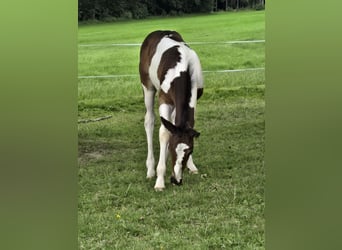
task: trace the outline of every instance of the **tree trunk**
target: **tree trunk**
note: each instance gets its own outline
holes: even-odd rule
[[[214,0],[213,3],[213,12],[217,11],[217,3],[218,5],[217,0]]]

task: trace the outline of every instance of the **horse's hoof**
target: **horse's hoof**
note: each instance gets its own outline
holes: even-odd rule
[[[154,188],[156,192],[160,192],[164,190],[164,188],[162,187],[154,187]]]
[[[189,169],[189,173],[192,174],[198,174],[200,172],[197,170],[192,170],[194,171],[190,170]]]
[[[182,185],[182,179],[180,179],[179,183],[174,176],[171,176],[170,180],[172,184],[180,186],[178,185]]]

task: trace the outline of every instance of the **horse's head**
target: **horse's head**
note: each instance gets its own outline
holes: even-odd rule
[[[165,127],[171,134],[169,142],[169,149],[171,156],[173,169],[171,179],[171,183],[178,185],[182,185],[182,176],[183,170],[186,166],[188,160],[193,151],[193,141],[195,137],[199,137],[200,133],[193,129],[188,123],[183,127],[178,127],[162,117],[161,118],[161,122]]]

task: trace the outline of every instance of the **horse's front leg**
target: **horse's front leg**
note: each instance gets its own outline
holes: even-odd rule
[[[159,130],[160,153],[157,169],[157,179],[154,187],[156,191],[162,191],[165,187],[166,164],[168,153],[168,146],[170,137],[170,133],[165,127],[162,123]],[[169,120],[171,112],[171,108],[170,105],[165,104],[161,104],[159,108],[159,112],[162,117]]]

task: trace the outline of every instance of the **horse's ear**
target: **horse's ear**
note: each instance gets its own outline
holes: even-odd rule
[[[177,133],[177,127],[167,120],[162,117],[160,117],[161,119],[162,124],[166,127],[166,129],[170,130],[168,131],[171,132],[173,134]]]
[[[190,132],[190,136],[193,137],[198,138],[200,135],[200,133],[193,129],[191,129]]]
[[[195,130],[191,127],[189,122],[187,122],[186,125],[186,131],[191,137],[196,138],[200,136],[200,133]]]

